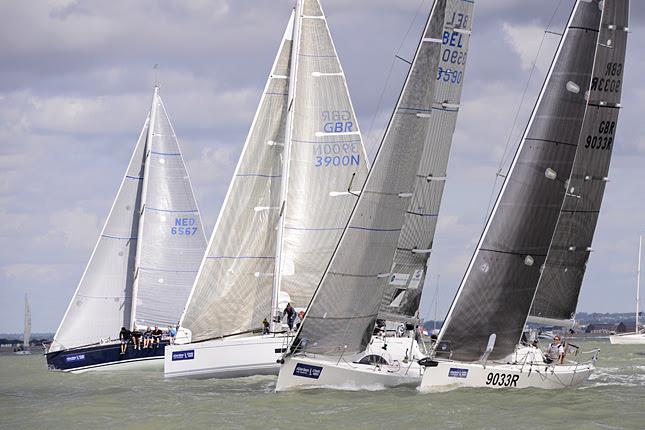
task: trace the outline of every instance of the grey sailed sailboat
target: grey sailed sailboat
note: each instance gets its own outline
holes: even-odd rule
[[[565,361],[562,356],[548,365],[537,348],[517,348],[529,312],[566,320],[574,312],[607,177],[620,106],[628,25],[629,0],[578,0],[575,6],[530,120],[490,217],[439,335],[434,360],[428,360],[421,387],[425,392],[461,386],[521,388],[525,387],[558,388],[578,385],[585,381],[594,369],[593,361],[582,364]]]
[[[352,193],[362,186],[368,171],[363,144],[344,74],[322,8],[317,0],[298,0],[289,21],[244,147],[181,322],[182,333],[187,333],[189,342],[178,339],[179,344],[167,349],[164,366],[165,377],[231,377],[278,373],[279,366],[276,361],[292,339],[280,318],[288,301],[297,310],[304,310],[330,259],[356,200]]]
[[[159,93],[159,88],[155,86],[150,111],[108,217],[80,282],[47,353],[47,362],[50,369],[79,372],[110,366],[124,367],[154,362],[161,366],[166,340],[157,348],[136,349],[128,346],[124,354],[120,353],[119,333],[121,328],[140,329],[157,326],[163,329],[177,324],[188,296],[206,245],[202,222],[176,136]]]
[[[448,156],[458,110],[472,19],[473,3],[460,0],[436,0],[432,8],[422,34],[404,86],[365,184],[338,246],[309,306],[307,313],[291,349],[284,358],[276,387],[278,391],[308,386],[319,386],[354,389],[419,383],[423,367],[416,363],[418,349],[414,338],[393,339],[372,337],[378,317],[405,323],[416,319],[426,266],[431,249],[437,215],[446,174]]]

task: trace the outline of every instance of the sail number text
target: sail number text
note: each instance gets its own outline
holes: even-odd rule
[[[450,84],[460,84],[463,77],[463,71],[457,69],[454,67],[465,65],[467,57],[467,53],[464,47],[464,32],[458,30],[465,28],[469,19],[468,15],[460,13],[453,13],[451,20],[446,24],[456,30],[443,32],[442,41],[443,48],[441,57],[442,65],[438,68],[437,79]],[[445,65],[455,65],[451,67],[445,67]]]
[[[588,135],[584,147],[587,148],[603,150],[611,150],[611,146],[613,142],[613,136],[616,124],[616,121],[601,121],[598,130],[597,135]]]
[[[621,89],[621,77],[623,69],[623,63],[609,62],[602,77],[595,77],[592,79],[591,88],[592,91],[607,92],[619,92]]]
[[[181,218],[175,218],[175,223],[173,227],[171,227],[170,231],[172,235],[179,235],[190,236],[195,235],[198,229],[199,228],[195,227],[196,222],[195,218],[183,217]]]
[[[494,373],[492,372],[487,374],[486,381],[486,385],[490,385],[506,387],[517,387],[517,383],[521,375],[506,374],[502,373]]]

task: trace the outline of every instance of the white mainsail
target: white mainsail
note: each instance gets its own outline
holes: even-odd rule
[[[23,349],[27,352],[29,349],[31,337],[31,313],[27,294],[25,294],[25,298],[24,321],[23,344]]]
[[[55,336],[50,350],[54,351],[92,344],[104,339],[117,337],[120,327],[134,325],[133,286],[136,274],[137,244],[140,240],[140,219],[144,203],[142,195],[147,161],[156,155],[146,153],[147,142],[152,134],[149,129],[152,115],[148,115],[114,202],[87,266]],[[180,156],[173,156],[174,160],[168,163],[168,169],[160,170],[153,168],[153,172],[157,171],[151,195],[163,200],[165,190],[173,190],[184,195],[181,200],[188,201],[187,206],[191,209],[196,208],[186,169]],[[193,279],[182,279],[185,296],[172,293],[172,300],[185,300]],[[189,256],[203,251],[205,243],[200,221],[194,226],[199,228],[194,237],[201,238],[201,251],[189,249]],[[185,261],[186,250],[182,245],[167,248],[181,261]],[[174,220],[167,217],[165,227],[156,226],[164,234],[171,234]],[[169,126],[167,120],[161,125],[153,125],[153,130],[160,134],[166,133]],[[155,88],[153,99],[153,109],[163,105]],[[146,316],[146,287],[144,282],[143,293],[143,315]],[[166,319],[175,324],[179,317],[179,311]],[[180,270],[196,270],[195,263],[186,265]],[[160,289],[156,295],[164,302],[165,289]],[[149,234],[145,240],[152,242],[162,240]],[[167,277],[174,284],[178,278],[171,272]],[[174,142],[171,151],[178,152],[176,141],[172,132]],[[168,137],[156,136],[157,140],[164,140]],[[171,305],[181,309],[183,303]],[[154,207],[155,201],[150,199],[150,207]],[[166,173],[170,175],[168,179],[161,177]],[[181,184],[181,189],[177,190],[176,183]],[[161,116],[165,116],[164,108]],[[168,145],[158,145],[163,148]]]
[[[386,288],[379,317],[385,319],[398,321],[416,319],[426,276],[427,264],[431,254],[441,201],[447,177],[447,168],[453,136],[455,130],[460,104],[473,19],[474,2],[459,0],[448,0],[446,4],[446,21],[443,33],[441,53],[437,75],[435,101],[431,108],[432,114],[429,118],[429,131],[415,180],[413,195],[407,211],[392,265],[390,280]]]

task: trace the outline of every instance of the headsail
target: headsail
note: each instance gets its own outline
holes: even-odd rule
[[[176,136],[156,87],[151,112],[151,129],[148,133],[142,195],[142,203],[135,273],[135,282],[133,290],[134,312],[133,325],[144,326],[164,326],[177,325],[188,297],[206,247],[206,241],[200,215]]]
[[[462,361],[478,361],[486,350],[490,337],[497,339],[489,359],[501,359],[512,353],[519,341],[538,283],[556,227],[566,193],[575,194],[577,190],[571,190],[567,181],[571,175],[577,148],[586,144],[587,135],[583,135],[583,126],[590,120],[597,131],[601,119],[595,116],[599,110],[608,110],[616,107],[595,107],[600,102],[594,95],[586,96],[588,89],[593,87],[592,74],[596,53],[613,48],[598,40],[602,11],[597,0],[577,1],[528,126],[482,236],[439,335],[439,345],[448,346],[454,359]],[[603,1],[605,8],[614,9],[618,5],[624,6],[623,1]],[[607,69],[608,64],[603,64],[593,75],[598,76]],[[596,155],[599,149],[588,149]]]
[[[262,320],[270,315],[276,241],[276,228],[280,206],[280,191],[283,149],[285,140],[285,128],[294,17],[292,13],[232,180],[184,314],[181,325],[191,330],[193,340],[204,340],[218,336],[251,330],[260,326]]]
[[[418,311],[426,275],[426,267],[431,254],[441,200],[447,175],[447,167],[453,135],[455,129],[460,103],[473,18],[474,3],[462,0],[447,0],[446,5],[446,21],[442,38],[443,43],[437,76],[436,93],[429,122],[429,132],[415,180],[413,196],[406,214],[393,262],[390,279],[386,288],[379,317],[390,320],[408,320],[417,318]]]
[[[394,254],[414,186],[415,175],[426,144],[435,96],[436,75],[443,32],[446,0],[437,0],[425,28],[406,81],[366,182],[339,243],[311,302],[295,343],[310,352],[328,355],[337,355],[362,351],[370,340],[390,271]]]
[[[293,77],[287,135],[288,164],[285,169],[283,212],[280,222],[281,236],[278,240],[277,255],[279,263],[274,289],[288,293],[294,306],[305,307],[309,302],[328,264],[356,201],[356,197],[348,193],[348,187],[358,191],[363,184],[368,171],[363,143],[349,94],[344,73],[335,49],[325,17],[318,0],[302,0],[297,3],[294,33]]]
[[[149,120],[148,116],[145,123],[113,204],[97,243],[63,319],[56,333],[50,350],[54,351],[86,345],[97,342],[101,338],[116,337],[121,327],[130,325],[132,291],[135,269],[135,257],[144,169],[144,156]]]
[[[565,199],[530,314],[529,321],[551,320],[551,324],[572,325],[583,280],[607,180],[619,113],[627,38],[629,6],[628,0],[605,1],[598,42],[600,47],[596,54],[594,73],[588,98],[589,102],[579,145],[577,149],[572,173],[569,182],[569,192]]]

